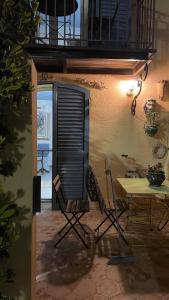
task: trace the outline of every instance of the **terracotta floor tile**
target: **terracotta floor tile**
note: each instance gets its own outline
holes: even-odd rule
[[[98,211],[92,211],[83,218],[83,222],[89,232],[88,241],[90,248],[86,250],[76,235],[72,233],[66,237],[56,250],[54,247],[56,240],[56,234],[59,229],[64,223],[64,219],[60,212],[49,212],[37,215],[37,277],[36,288],[37,300],[142,300],[169,300],[169,235],[166,231],[158,232],[155,227],[150,231],[149,224],[135,224],[129,223],[127,230],[127,237],[130,244],[129,252],[136,257],[136,263],[123,263],[115,265],[108,265],[109,256],[113,254],[120,255],[119,251],[116,232],[113,228],[96,247],[94,239],[94,234],[93,230],[102,218]]]

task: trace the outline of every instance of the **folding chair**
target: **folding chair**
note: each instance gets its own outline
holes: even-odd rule
[[[59,207],[61,211],[65,217],[67,221],[67,222],[57,234],[57,235],[61,236],[55,244],[55,248],[71,230],[74,230],[77,235],[80,239],[86,248],[88,248],[84,238],[83,237],[80,232],[75,225],[78,224],[84,233],[84,234],[88,234],[88,233],[84,227],[80,222],[80,220],[84,215],[87,212],[89,212],[89,201],[83,200],[84,201],[74,200],[69,200],[67,201],[64,196],[62,185],[58,174],[54,179],[53,182],[56,194],[56,201],[58,201]]]
[[[124,202],[120,199],[118,200],[120,201],[116,201],[117,207],[117,215],[115,209],[116,208],[107,207],[98,184],[98,182],[91,167],[92,166],[89,166],[87,172],[87,179],[86,177],[87,188],[88,194],[91,200],[92,201],[96,201],[96,198],[99,203],[99,205],[100,211],[102,215],[105,214],[105,216],[103,220],[95,229],[96,232],[98,232],[100,228],[104,225],[106,221],[110,221],[106,228],[101,234],[102,235],[98,235],[94,243],[98,243],[98,242],[112,226],[114,227],[121,237],[127,246],[129,244],[128,243],[124,236],[124,230],[120,224],[119,223],[119,219],[122,215],[127,209],[127,207]]]

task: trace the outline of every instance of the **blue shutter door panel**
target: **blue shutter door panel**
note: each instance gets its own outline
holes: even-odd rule
[[[56,133],[54,137],[54,158],[56,169],[55,173],[59,174],[63,185],[64,195],[67,200],[82,200],[86,198],[85,178],[88,156],[88,109],[85,107],[88,106],[88,93],[86,93],[80,88],[64,85],[58,85],[56,91],[56,113],[55,117],[54,122],[56,129]]]

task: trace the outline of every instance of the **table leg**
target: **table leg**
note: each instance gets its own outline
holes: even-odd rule
[[[166,226],[169,222],[169,217],[166,217],[166,218],[165,222],[164,220],[167,213],[168,216],[169,204],[167,201],[167,197],[166,194],[164,199],[161,199],[161,201],[164,205],[165,206],[167,207],[167,211],[165,210],[161,219],[158,225],[158,230],[160,231],[164,229],[165,229]]]
[[[149,221],[150,227],[150,231],[153,231],[154,229],[152,226],[152,198],[150,198],[150,202],[149,211]]]

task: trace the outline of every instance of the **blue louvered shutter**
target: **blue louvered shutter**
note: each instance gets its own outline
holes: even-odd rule
[[[72,199],[81,200],[86,199],[86,188],[85,179],[86,171],[88,163],[88,97],[88,93],[83,91],[83,89],[72,86],[62,85],[58,85],[56,91],[56,114],[54,118],[54,164],[56,169],[54,172],[60,175],[61,181],[63,185],[64,195],[67,200],[74,200]]]

